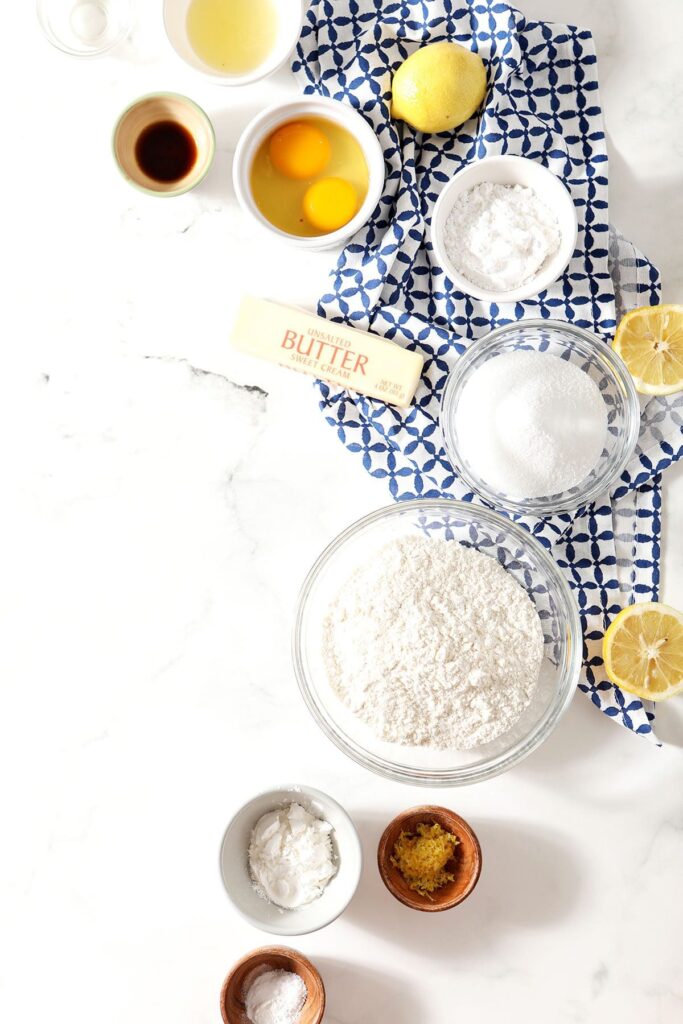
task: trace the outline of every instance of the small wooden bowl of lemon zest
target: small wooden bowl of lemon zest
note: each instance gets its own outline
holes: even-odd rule
[[[481,848],[475,832],[467,822],[453,811],[437,806],[423,806],[409,809],[392,820],[383,834],[378,847],[378,867],[384,884],[394,897],[409,908],[426,912],[438,912],[453,908],[465,900],[475,888],[480,876],[482,864]]]

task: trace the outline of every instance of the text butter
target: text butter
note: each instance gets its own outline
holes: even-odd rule
[[[398,406],[408,406],[412,400],[418,385],[423,364],[423,357],[381,337],[324,319],[315,315],[265,300],[243,297],[232,334],[232,344],[240,350]]]

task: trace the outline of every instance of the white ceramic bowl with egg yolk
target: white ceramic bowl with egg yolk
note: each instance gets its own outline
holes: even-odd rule
[[[254,222],[274,236],[300,249],[316,251],[334,248],[352,237],[369,219],[379,202],[384,188],[385,170],[383,151],[374,130],[361,114],[345,103],[325,97],[310,97],[285,103],[268,108],[251,121],[242,134],[238,142],[233,163],[233,183],[237,200]],[[263,141],[282,125],[298,119],[317,117],[335,122],[352,134],[361,147],[368,168],[368,188],[366,196],[355,216],[338,230],[317,236],[303,237],[286,232],[272,224],[259,209],[252,195],[250,177],[255,156]]]
[[[346,908],[354,895],[361,877],[363,857],[360,840],[355,826],[346,811],[334,799],[316,789],[297,784],[263,792],[246,803],[235,813],[226,830],[220,850],[220,872],[226,892],[235,909],[254,927],[273,934],[286,936],[306,934],[320,929],[335,920]],[[297,802],[315,816],[328,822],[332,827],[332,847],[337,870],[319,897],[308,904],[296,909],[282,909],[257,894],[249,870],[248,851],[253,829],[262,815]]]

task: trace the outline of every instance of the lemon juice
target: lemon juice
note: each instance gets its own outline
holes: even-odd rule
[[[263,63],[273,48],[277,32],[277,13],[273,0],[192,0],[188,9],[187,20],[187,33],[190,44],[197,55],[205,64],[225,74],[244,74],[254,70]]]

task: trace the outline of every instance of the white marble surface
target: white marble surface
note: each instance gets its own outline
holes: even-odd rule
[[[454,1019],[565,1024],[673,1024],[683,1019],[682,922],[683,872],[682,705],[666,707],[659,730],[672,742],[660,751],[611,724],[579,697],[547,746],[510,774],[481,787],[449,793],[414,790],[367,775],[328,744],[301,705],[290,668],[289,637],[294,594],[312,559],[340,527],[388,501],[383,485],[365,476],[321,419],[308,381],[231,354],[226,331],[239,293],[267,282],[271,296],[310,305],[324,286],[330,255],[307,256],[265,244],[236,209],[228,176],[232,150],[242,127],[263,104],[295,91],[287,75],[238,93],[209,86],[176,61],[163,40],[156,4],[138,3],[142,22],[117,57],[79,64],[51,49],[37,32],[32,4],[13,4],[3,55],[5,172],[2,206],[5,296],[2,311],[5,352],[0,387],[2,505],[0,768],[3,776],[0,909],[6,948],[0,962],[0,1019],[17,1024],[47,1019],[80,1024],[217,1022],[221,979],[237,956],[269,939],[236,918],[222,892],[217,869],[218,846],[226,820],[241,801],[266,785],[305,780],[340,798],[359,824],[368,861],[359,893],[346,914],[323,932],[294,941],[320,965],[328,988],[330,1024],[443,1024]],[[587,24],[597,33],[610,144],[612,219],[660,264],[667,298],[683,302],[680,42],[683,8],[679,0],[644,5],[638,0],[526,0],[528,13]],[[395,811],[427,798],[448,803],[472,821],[482,840],[486,866],[477,893],[458,911],[428,921],[401,908],[381,887],[373,861],[378,834]],[[217,127],[219,154],[209,178],[197,193],[168,203],[140,196],[119,180],[108,151],[112,122],[130,98],[157,88],[184,91],[206,106]],[[683,472],[669,475],[664,598],[683,606],[683,543],[673,507],[683,499]]]

